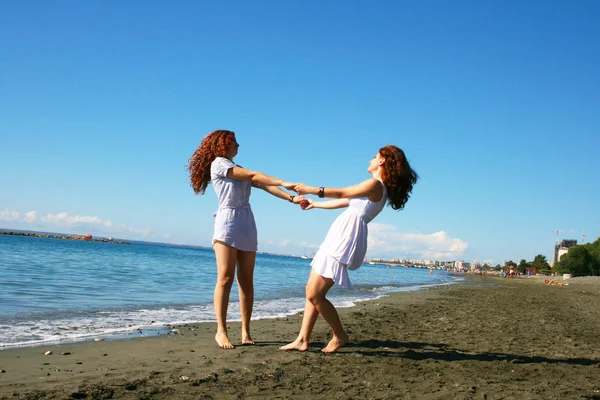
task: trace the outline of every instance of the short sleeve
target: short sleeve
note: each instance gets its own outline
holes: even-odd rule
[[[211,176],[225,178],[229,169],[235,167],[235,164],[230,160],[226,158],[221,157],[217,157],[213,162],[211,166]]]

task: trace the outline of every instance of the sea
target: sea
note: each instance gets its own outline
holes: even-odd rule
[[[215,257],[212,249],[196,247],[146,243],[119,244],[34,237],[0,235],[0,349],[87,340],[100,337],[109,340],[168,333],[171,325],[215,321],[212,303],[216,274]],[[310,270],[310,260],[291,256],[258,253],[255,270],[255,299],[253,319],[282,317],[302,311],[304,304],[304,289]],[[336,307],[353,307],[357,302],[376,299],[392,292],[418,290],[437,285],[459,283],[461,279],[448,272],[436,270],[432,275],[427,269],[394,267],[364,263],[358,270],[349,272],[353,287],[347,290],[336,286],[330,290],[328,297]],[[237,287],[233,285],[227,319],[234,322],[240,318]]]

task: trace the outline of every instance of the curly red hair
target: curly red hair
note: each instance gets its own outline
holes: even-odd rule
[[[385,160],[383,165],[382,180],[386,186],[388,197],[388,204],[395,210],[402,210],[409,199],[414,185],[419,178],[416,172],[410,166],[403,150],[393,145],[383,146],[378,152]]]
[[[196,194],[204,194],[207,187],[211,179],[210,171],[211,163],[218,157],[226,157],[231,144],[235,139],[235,133],[227,130],[216,130],[204,137],[199,146],[188,161],[186,168],[189,172],[190,184]]]

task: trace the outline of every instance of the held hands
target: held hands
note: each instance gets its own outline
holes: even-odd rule
[[[288,190],[292,190],[293,191],[297,185],[296,183],[286,181],[282,181],[281,184],[284,188]]]
[[[304,201],[307,201],[305,197],[303,196],[294,196],[292,200],[293,203],[299,205],[297,204],[302,205]]]
[[[299,195],[309,194],[308,191],[310,187],[308,185],[301,183],[297,183],[292,190],[296,191]]]
[[[309,210],[313,208],[314,208],[314,201],[309,199],[303,198],[304,199],[300,201],[299,204],[302,210]],[[301,197],[303,196],[298,196]]]

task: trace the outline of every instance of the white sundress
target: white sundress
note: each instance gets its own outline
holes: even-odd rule
[[[211,163],[211,180],[219,202],[219,207],[215,215],[213,242],[220,241],[239,250],[246,251],[257,251],[257,230],[254,216],[249,201],[252,186],[250,182],[227,178],[227,171],[237,165],[225,157],[218,157]]]
[[[358,269],[363,262],[367,251],[368,223],[376,217],[384,208],[387,198],[387,189],[383,184],[383,195],[380,201],[372,202],[367,197],[353,198],[349,199],[349,206],[343,213],[338,216],[330,228],[325,239],[311,262],[312,269],[320,275],[330,279],[345,288],[352,287],[349,279],[347,269],[353,270]]]

